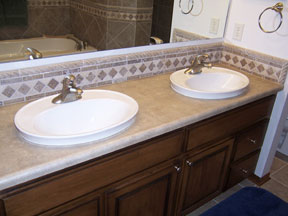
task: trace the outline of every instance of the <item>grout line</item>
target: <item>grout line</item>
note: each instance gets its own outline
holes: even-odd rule
[[[283,186],[288,189],[288,185],[285,184],[276,179],[273,178],[271,179],[278,183],[282,185]]]
[[[288,166],[288,164],[286,164],[284,165],[278,169],[276,170],[272,173],[271,173],[270,177],[271,175],[271,177],[275,175],[280,171],[286,167]]]

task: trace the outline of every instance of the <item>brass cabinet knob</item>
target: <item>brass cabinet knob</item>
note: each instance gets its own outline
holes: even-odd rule
[[[248,138],[248,139],[251,143],[256,144],[256,139],[254,139]]]
[[[249,173],[249,171],[245,169],[241,168],[240,169],[245,175]]]
[[[188,160],[187,159],[186,163],[189,167],[193,166],[193,162],[191,162]]]
[[[178,173],[181,172],[181,167],[177,166],[174,166],[174,167]]]

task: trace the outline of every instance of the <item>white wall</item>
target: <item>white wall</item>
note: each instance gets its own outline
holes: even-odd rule
[[[225,40],[228,42],[238,46],[270,55],[285,59],[288,59],[288,0],[231,0],[231,3],[228,21],[225,36]],[[277,32],[273,33],[266,33],[262,32],[258,25],[258,20],[259,16],[263,10],[276,4],[278,2],[284,3],[285,9],[283,9],[283,22],[280,28]],[[278,26],[280,18],[275,11],[269,10],[262,15],[261,23],[263,22],[262,26],[272,30],[273,26],[270,25]],[[245,24],[243,33],[242,40],[240,41],[233,39],[233,33],[235,24]]]
[[[179,7],[179,0],[174,0],[173,16],[172,21],[171,30],[172,28],[171,35],[172,40],[173,29],[176,28],[185,31],[197,34],[205,37],[212,38],[222,38],[224,32],[227,12],[229,4],[229,0],[194,0],[194,7],[190,14],[184,15],[186,14],[181,13],[181,9]],[[219,19],[219,25],[217,34],[209,32],[210,26],[211,18]],[[186,13],[186,7],[191,0],[181,0],[181,4],[183,7],[183,9]]]

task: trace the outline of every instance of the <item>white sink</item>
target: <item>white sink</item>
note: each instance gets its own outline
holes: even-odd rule
[[[136,101],[127,95],[117,92],[105,90],[86,90],[82,95],[82,99],[73,102],[61,104],[54,104],[50,101],[56,96],[51,96],[37,100],[26,105],[17,112],[14,119],[14,123],[20,134],[24,139],[33,143],[47,145],[73,145],[102,139],[113,135],[122,131],[131,125],[138,111],[138,105]]]
[[[218,67],[213,67],[211,68],[203,68],[201,73],[193,75],[189,74],[184,74],[185,69],[174,72],[170,77],[171,85],[172,89],[178,93],[190,97],[204,99],[221,99],[233,97],[237,96],[241,94],[247,90],[249,83],[249,79],[245,75],[235,71],[224,68]]]

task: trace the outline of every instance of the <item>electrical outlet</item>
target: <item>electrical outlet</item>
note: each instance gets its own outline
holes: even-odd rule
[[[211,18],[210,22],[209,33],[216,34],[218,33],[219,25],[220,20],[217,18]]]
[[[235,40],[242,41],[242,39],[244,28],[245,25],[243,24],[235,23],[234,28],[233,35],[233,39]]]

